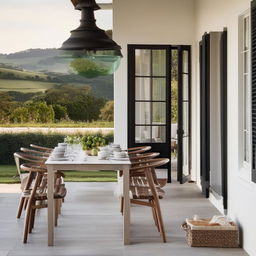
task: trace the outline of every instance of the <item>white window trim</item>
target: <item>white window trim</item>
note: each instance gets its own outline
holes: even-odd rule
[[[239,177],[248,182],[249,181],[251,182],[252,157],[252,150],[249,150],[248,162],[244,160],[244,102],[244,74],[245,76],[244,67],[244,58],[243,54],[245,53],[243,46],[244,46],[244,19],[249,17],[249,52],[248,50],[249,63],[247,77],[249,79],[249,83],[250,88],[247,89],[249,90],[248,97],[249,107],[248,112],[251,113],[251,57],[251,53],[250,48],[251,50],[250,30],[251,26],[250,13],[250,8],[243,13],[239,17],[238,41],[238,61],[239,65],[238,69],[239,93],[239,107],[238,111],[239,117],[239,167],[240,165],[239,172]],[[248,129],[249,137],[249,149],[253,148],[251,142],[252,132],[251,121]],[[247,117],[251,119],[251,114]]]

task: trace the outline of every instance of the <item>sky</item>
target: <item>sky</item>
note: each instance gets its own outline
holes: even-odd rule
[[[0,6],[0,53],[11,53],[32,48],[59,48],[64,41],[70,36],[70,31],[78,27],[80,18],[80,11],[75,10],[70,0],[7,0],[5,1],[1,1]],[[112,10],[100,10],[95,12],[95,16],[99,27],[106,30],[112,28]],[[112,2],[109,0],[99,0],[98,3],[107,3]]]

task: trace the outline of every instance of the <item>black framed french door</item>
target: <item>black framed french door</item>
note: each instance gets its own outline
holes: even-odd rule
[[[177,180],[182,184],[190,180],[191,160],[191,46],[179,46],[178,49],[178,128],[177,133],[178,139],[177,174]]]
[[[152,146],[152,151],[159,152],[162,157],[171,158],[171,124],[172,120],[171,105],[171,96],[172,77],[173,65],[178,65],[177,69],[177,78],[172,78],[178,80],[178,127],[177,131],[178,151],[178,180],[182,183],[189,177],[190,171],[190,99],[191,92],[190,88],[191,84],[191,59],[190,46],[152,45],[128,45],[128,146],[133,147],[147,145]],[[168,182],[171,182],[171,162],[166,167],[168,171]],[[171,59],[177,56],[177,61]],[[175,50],[179,54],[174,54]]]
[[[170,148],[171,116],[170,110],[171,102],[171,92],[170,88],[171,82],[171,47],[167,45],[128,45],[128,147],[134,147],[148,145],[152,146],[152,151],[159,152],[162,157],[170,158]],[[168,163],[165,167],[168,171],[168,181],[171,182],[170,163]]]

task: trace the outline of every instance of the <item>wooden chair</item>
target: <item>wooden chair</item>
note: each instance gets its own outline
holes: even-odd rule
[[[31,190],[27,191],[24,191],[23,196],[27,198],[28,202],[26,210],[26,215],[24,224],[23,243],[27,243],[28,234],[31,233],[34,226],[36,210],[43,208],[47,208],[47,203],[45,203],[47,199],[47,170],[40,165],[30,164],[21,164],[20,169],[36,175],[34,183],[27,184],[31,186]],[[66,195],[66,189],[64,184],[59,184],[55,182],[55,189],[54,193],[55,205],[55,226],[57,226],[57,219],[60,212],[60,208],[62,200]]]
[[[140,172],[145,176],[147,180],[147,184],[137,184],[133,181],[133,177],[131,177],[130,192],[131,190],[132,196],[131,203],[146,206],[153,208],[152,209],[153,218],[158,230],[161,234],[164,243],[166,241],[166,237],[165,232],[162,215],[160,206],[159,199],[162,199],[165,193],[161,188],[156,186],[154,182],[154,179],[152,174],[155,168],[162,166],[168,163],[170,159],[164,158],[160,159],[150,159],[146,161],[141,162],[141,164],[134,167],[130,168],[131,173],[135,171],[136,173]],[[123,199],[122,201],[121,211],[123,215]]]
[[[14,152],[14,157],[17,169],[20,177],[21,183],[21,190],[22,192],[18,208],[17,218],[20,218],[21,216],[22,210],[26,208],[27,201],[25,196],[23,194],[24,191],[28,191],[30,189],[31,183],[34,180],[35,176],[33,173],[21,173],[20,167],[20,163],[21,161],[30,163],[35,164],[44,168],[44,164],[47,159],[47,157],[44,157],[36,156],[20,152],[16,152],[15,154]]]

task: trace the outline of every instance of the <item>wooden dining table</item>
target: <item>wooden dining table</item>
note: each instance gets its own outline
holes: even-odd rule
[[[123,172],[123,182],[120,182],[120,184],[123,188],[124,205],[123,220],[123,244],[127,246],[130,242],[130,200],[129,195],[130,185],[129,179],[130,173],[130,168],[131,162],[128,160],[99,160],[98,157],[92,156],[88,156],[86,159],[84,158],[65,161],[56,161],[49,158],[45,163],[47,168],[48,174],[48,237],[48,245],[53,247],[54,243],[54,213],[55,209],[54,204],[54,173],[57,171],[90,171],[109,170],[113,170],[117,171],[122,170]]]

